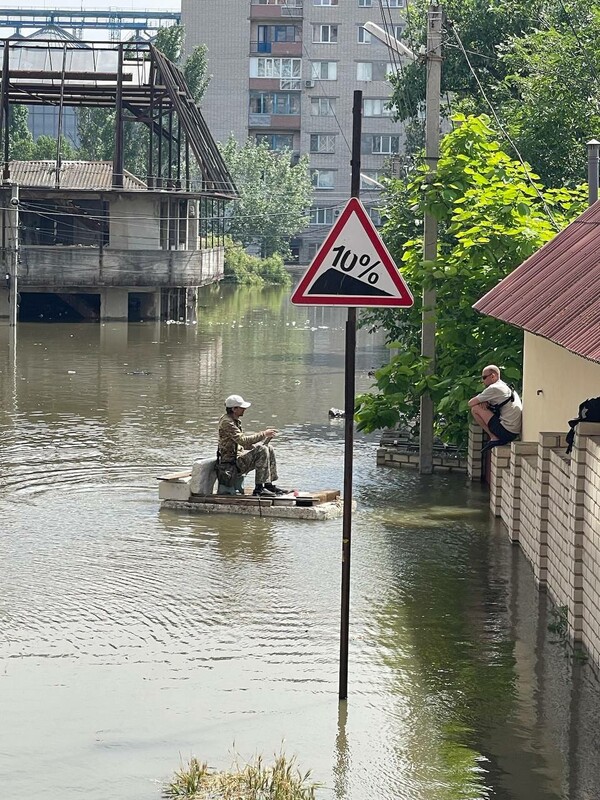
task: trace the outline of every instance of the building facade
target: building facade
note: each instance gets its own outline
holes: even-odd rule
[[[402,125],[393,121],[387,104],[393,90],[387,76],[398,68],[398,56],[364,30],[364,23],[371,20],[399,39],[403,28],[405,0],[209,0],[182,0],[182,20],[186,33],[186,53],[202,42],[208,46],[211,82],[202,104],[202,111],[216,140],[225,142],[232,133],[239,143],[249,138],[267,142],[272,149],[290,148],[295,158],[308,153],[314,194],[309,226],[291,246],[301,264],[310,261],[350,195],[350,168],[353,92],[357,89],[363,90],[363,117],[361,151],[361,198],[377,225],[378,221],[379,177],[390,172],[391,165],[405,147]]]

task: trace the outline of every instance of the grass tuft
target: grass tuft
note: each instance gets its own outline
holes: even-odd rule
[[[270,766],[265,764],[261,756],[257,756],[252,763],[241,765],[236,761],[229,770],[221,772],[210,770],[205,763],[201,763],[195,758],[191,758],[189,764],[176,772],[171,782],[166,785],[163,794],[167,799],[186,798],[190,800],[314,800],[318,784],[310,782],[310,771],[302,774],[296,765],[295,758],[288,758],[281,753]]]

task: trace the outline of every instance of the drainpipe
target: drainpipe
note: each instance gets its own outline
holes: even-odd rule
[[[588,201],[590,206],[598,200],[599,174],[599,161],[600,141],[593,139],[587,142],[588,154]]]

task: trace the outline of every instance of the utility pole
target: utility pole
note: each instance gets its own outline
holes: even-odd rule
[[[441,40],[443,11],[441,5],[431,4],[428,9],[426,54],[424,59],[427,72],[426,89],[426,126],[425,157],[430,172],[436,171],[439,157],[441,72],[442,58]],[[436,298],[436,291],[431,279],[423,285],[422,296],[421,355],[429,360],[428,374],[435,372]],[[433,470],[433,402],[430,393],[426,392],[422,396],[420,402],[420,423],[419,470],[421,474],[431,474]],[[374,23],[366,22],[363,28],[396,52],[415,61],[423,59]],[[424,234],[423,257],[426,262],[434,262],[437,256],[437,222],[432,214],[426,213],[424,219]]]
[[[439,157],[441,72],[442,57],[441,52],[442,6],[431,4],[428,9],[427,28],[426,63],[427,74],[426,89],[426,160],[430,172],[436,171]],[[422,294],[422,322],[421,355],[429,360],[428,374],[435,372],[436,303],[436,290],[432,280],[425,278]],[[433,402],[430,392],[425,392],[420,399],[420,432],[419,469],[421,474],[431,474],[433,470]],[[426,212],[424,219],[424,242],[423,253],[425,262],[433,262],[437,257],[437,221],[431,213]],[[430,273],[430,268],[425,268],[425,274]]]

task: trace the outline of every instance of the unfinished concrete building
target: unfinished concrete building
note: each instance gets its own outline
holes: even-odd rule
[[[0,141],[2,145],[2,254],[5,278],[0,288],[0,319],[51,318],[64,313],[68,318],[98,320],[185,319],[193,312],[197,288],[222,278],[224,267],[225,204],[236,196],[236,188],[180,70],[150,44],[89,44],[84,48],[65,42],[4,40],[2,50],[2,77],[0,85]],[[10,158],[10,108],[25,103],[55,105],[60,118],[66,107],[104,108],[114,111],[114,151],[112,161],[62,161],[60,154],[60,121],[56,159],[48,161],[15,161]],[[140,128],[146,132],[134,140],[144,152],[143,175],[126,169],[126,136]]]

